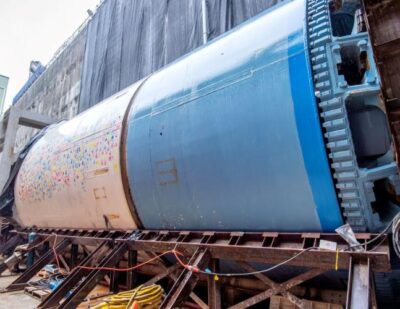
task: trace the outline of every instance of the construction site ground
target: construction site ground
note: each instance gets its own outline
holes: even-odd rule
[[[18,291],[16,292],[12,292],[4,293],[0,294],[0,308],[14,309],[18,309],[22,308],[29,309],[35,308],[39,303],[39,301],[28,295],[26,295],[24,291]],[[18,277],[18,275],[11,275],[6,271],[0,278],[0,291],[6,287]]]

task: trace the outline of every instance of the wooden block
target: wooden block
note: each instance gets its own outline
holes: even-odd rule
[[[41,301],[48,296],[51,292],[51,290],[32,286],[29,286],[24,289],[25,294],[29,295]]]

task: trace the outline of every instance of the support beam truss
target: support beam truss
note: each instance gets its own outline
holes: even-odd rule
[[[59,241],[55,248],[59,254],[65,251],[70,253],[70,266],[72,270],[66,279],[40,304],[39,308],[73,308],[83,301],[92,288],[107,275],[111,275],[113,290],[118,290],[118,276],[113,272],[95,268],[102,267],[116,267],[122,259],[127,259],[127,265],[131,267],[138,263],[139,255],[143,260],[143,255],[152,258],[167,251],[176,250],[183,254],[182,259],[187,265],[204,270],[208,269],[212,272],[218,272],[221,259],[234,261],[245,272],[250,272],[266,289],[235,304],[229,304],[231,309],[247,308],[266,300],[275,295],[282,295],[300,308],[305,308],[310,305],[292,292],[297,286],[334,268],[349,270],[349,287],[347,295],[347,308],[364,308],[376,304],[370,272],[385,272],[390,270],[389,250],[387,239],[371,251],[365,246],[366,252],[346,251],[347,245],[338,235],[330,234],[307,233],[303,234],[293,233],[196,232],[156,231],[91,231],[35,229],[39,239],[45,239],[56,233]],[[150,285],[166,279],[172,280],[173,284],[162,303],[161,308],[174,308],[184,303],[189,298],[203,308],[218,308],[227,307],[221,298],[220,280],[211,274],[206,278],[208,295],[207,303],[193,291],[199,279],[199,274],[191,268],[184,267],[179,263],[173,263],[173,258],[155,260],[162,271],[142,285]],[[287,264],[303,268],[304,272],[282,282],[277,282],[271,279],[267,273],[253,273],[257,270],[250,263],[278,264],[302,252],[300,256],[292,260]],[[6,290],[21,289],[32,277],[42,267],[55,257],[50,250],[19,278]],[[321,240],[335,241],[340,252],[317,249]],[[137,274],[133,269],[126,274],[126,286],[130,289],[136,286]],[[86,250],[94,247],[81,262],[77,257],[80,248]],[[357,234],[356,236],[361,243],[375,236],[371,234]],[[23,229],[15,232],[24,237],[34,230]],[[95,267],[91,269],[76,267],[77,265]]]

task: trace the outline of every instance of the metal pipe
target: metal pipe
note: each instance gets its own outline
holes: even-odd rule
[[[203,44],[206,44],[208,40],[208,22],[207,9],[207,5],[206,0],[202,0],[201,4],[202,8],[202,30]]]
[[[34,262],[35,252],[36,251],[32,250],[28,253],[27,258],[27,266],[30,267],[32,266]],[[29,244],[33,242],[36,238],[36,233],[34,232],[30,232],[28,236],[28,242]]]

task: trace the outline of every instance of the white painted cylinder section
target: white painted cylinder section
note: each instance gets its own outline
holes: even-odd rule
[[[114,95],[106,100],[74,118],[48,129],[45,135],[32,147],[22,165],[16,181],[14,218],[23,226],[36,226],[49,228],[110,229],[133,229],[137,227],[126,199],[121,176],[120,155],[121,134],[124,116],[131,100],[141,83],[140,82]]]

